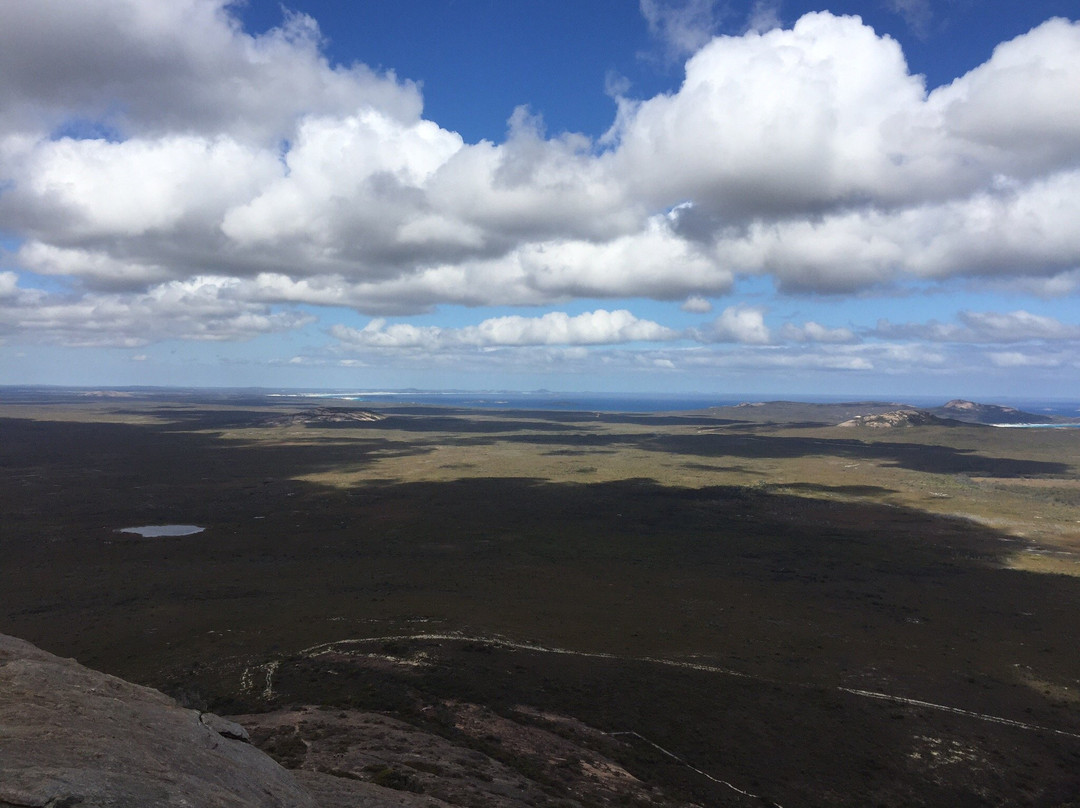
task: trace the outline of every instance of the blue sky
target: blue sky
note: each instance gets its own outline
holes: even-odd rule
[[[399,4],[198,0],[10,0],[0,34],[0,384],[619,390],[874,396],[1080,397],[1080,233],[1080,34],[1075,3],[888,0],[829,4],[705,0],[577,1],[416,0]]]

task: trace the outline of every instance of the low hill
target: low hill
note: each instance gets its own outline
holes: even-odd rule
[[[960,421],[953,419],[943,419],[923,410],[913,409],[902,409],[881,413],[857,416],[837,425],[840,427],[895,428],[900,428],[920,426],[956,426],[961,425]]]
[[[812,402],[782,401],[746,402],[733,406],[710,408],[708,412],[712,415],[755,423],[799,424],[829,426],[862,415],[877,414],[911,407],[905,403],[872,401],[859,401],[836,403],[813,403]]]
[[[992,404],[983,404],[955,398],[941,407],[931,409],[930,412],[941,417],[982,424],[1014,424],[1053,423],[1062,419],[1026,412],[1012,407]]]

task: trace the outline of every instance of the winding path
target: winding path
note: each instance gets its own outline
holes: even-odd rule
[[[718,666],[653,657],[629,657],[601,652],[589,652],[509,640],[501,637],[474,636],[450,632],[446,633],[419,633],[348,639],[318,644],[303,650],[300,654],[311,658],[330,653],[357,654],[361,652],[346,650],[343,646],[406,641],[446,641],[479,643],[500,648],[577,657],[632,662],[644,662],[776,684],[775,680]],[[1080,734],[941,704],[879,692],[836,686],[837,691],[863,698],[885,701],[960,715],[978,720],[1035,732],[1043,732],[1079,740]],[[632,730],[606,732],[610,736],[633,736],[709,780],[726,787],[750,799],[760,799],[760,797],[706,772],[651,740]],[[257,667],[265,672],[264,699],[273,696],[272,678],[280,662],[271,662]],[[254,689],[254,678],[249,667],[244,670],[241,685],[242,689]],[[808,683],[787,683],[799,687],[816,687]]]

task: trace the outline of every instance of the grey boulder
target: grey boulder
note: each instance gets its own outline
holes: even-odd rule
[[[151,806],[197,808],[316,807],[313,796],[285,769],[246,741],[246,731],[239,725],[218,716],[182,708],[160,692],[100,673],[47,653],[22,640],[0,634],[0,807],[40,808],[66,806],[128,808]]]

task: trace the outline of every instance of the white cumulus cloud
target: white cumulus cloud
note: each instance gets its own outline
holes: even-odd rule
[[[847,343],[854,342],[858,339],[850,329],[844,328],[830,328],[819,324],[813,321],[809,321],[801,325],[797,325],[793,323],[785,323],[780,330],[780,336],[786,341],[802,343]]]
[[[234,294],[234,280],[218,277],[197,277],[187,281],[175,281],[160,285],[143,294],[94,293],[73,297],[17,287],[0,296],[0,335],[18,334],[33,341],[76,347],[100,346],[137,347],[162,339],[179,339],[213,341],[247,340],[263,334],[298,328],[313,321],[310,316],[288,311],[274,311],[271,307],[238,299]],[[0,277],[0,293],[4,284]]]
[[[991,352],[987,355],[993,365],[1000,368],[1020,368],[1025,367],[1048,368],[1054,368],[1062,366],[1065,362],[1060,355],[1045,355],[1025,353],[1016,351]]]
[[[364,65],[331,66],[323,54],[318,23],[308,15],[286,12],[282,25],[256,37],[241,31],[228,0],[6,0],[0,38],[0,131],[50,129],[75,121],[91,122],[130,136],[158,136],[182,133],[214,136],[225,134],[269,144],[289,135],[297,118],[307,115],[343,115],[370,105],[406,121],[418,117],[422,105],[416,85],[377,73]]]
[[[488,319],[476,325],[457,328],[430,326],[419,327],[406,323],[387,324],[383,319],[371,320],[362,330],[336,324],[331,330],[333,336],[349,347],[362,348],[422,348],[426,350],[520,346],[581,345],[600,345],[633,342],[669,341],[676,338],[678,333],[651,321],[639,319],[626,310],[598,310],[574,316],[561,312],[551,312],[539,317],[508,316]]]
[[[945,323],[934,321],[923,323],[892,323],[887,320],[880,320],[872,333],[876,336],[888,339],[907,339],[937,342],[970,343],[1012,343],[1036,341],[1080,340],[1080,325],[1067,324],[1048,316],[1033,314],[1024,310],[1009,312],[983,312],[963,311],[958,313],[956,323]]]
[[[692,336],[699,341],[708,343],[713,342],[729,342],[755,344],[769,344],[772,340],[771,333],[764,321],[765,310],[760,307],[738,305],[725,308],[719,317],[703,328],[691,330]]]
[[[711,302],[704,298],[698,295],[692,295],[685,300],[680,306],[681,310],[691,313],[708,313],[712,311],[713,307]]]
[[[296,306],[346,306],[376,317],[431,311],[440,305],[563,306],[575,298],[680,300],[689,312],[706,313],[707,298],[730,294],[743,278],[769,277],[780,294],[863,293],[962,279],[1074,295],[1080,270],[1080,24],[1057,18],[998,46],[985,63],[932,92],[910,71],[899,44],[851,16],[808,13],[787,29],[773,27],[776,6],[759,4],[760,22],[739,36],[713,36],[725,5],[707,0],[642,0],[641,8],[658,36],[689,55],[681,87],[651,98],[617,97],[618,114],[602,137],[552,133],[526,107],[507,111],[510,133],[502,140],[471,143],[423,115],[419,85],[361,64],[331,64],[315,19],[287,11],[279,27],[258,36],[247,33],[227,0],[6,0],[0,32],[0,227],[18,242],[0,280],[7,335],[113,342],[240,337],[305,323]],[[586,321],[536,318],[455,330],[389,326],[362,338],[404,345],[586,345],[670,338],[661,324],[601,318]],[[771,332],[759,307],[733,305],[689,339],[772,347],[777,340],[822,345],[853,342],[851,331],[806,323]],[[972,317],[955,325],[973,341],[1006,341],[1050,327],[1031,320],[996,323]],[[23,273],[54,276],[65,294],[15,291]],[[923,3],[893,2],[900,12],[917,14]]]

